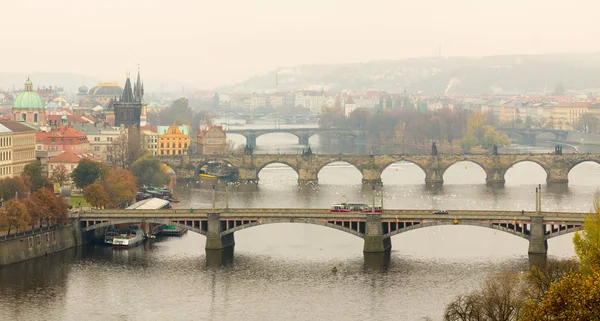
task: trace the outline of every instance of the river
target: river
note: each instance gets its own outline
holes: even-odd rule
[[[216,267],[206,264],[203,236],[189,232],[182,237],[163,238],[129,250],[116,250],[102,246],[91,246],[65,251],[51,256],[0,268],[0,320],[275,320],[421,320],[425,317],[440,321],[445,305],[457,295],[477,289],[488,275],[507,269],[524,271],[528,268],[527,241],[496,230],[467,226],[442,226],[414,230],[393,237],[389,264],[383,268],[365,265],[362,250],[362,240],[346,233],[319,226],[283,223],[260,226],[236,232],[235,252],[232,264]],[[382,174],[384,207],[395,208],[534,210],[535,184],[543,184],[543,210],[589,211],[600,176],[600,164],[583,163],[571,170],[569,188],[546,188],[545,173],[537,164],[518,163],[507,172],[505,188],[486,187],[484,171],[473,163],[458,163],[446,171],[444,187],[434,189],[424,187],[424,172],[415,165],[400,162],[391,166]],[[296,173],[285,165],[272,164],[261,171],[259,185],[249,184],[230,187],[228,202],[230,207],[327,207],[332,203],[343,199],[370,202],[372,189],[362,186],[360,172],[347,163],[333,163],[320,172],[318,186],[298,186]],[[211,207],[212,181],[179,183],[174,191],[181,200],[180,207]],[[574,255],[570,234],[549,240],[549,257],[569,258]],[[259,138],[257,145],[266,152],[275,152],[276,148],[294,149],[293,137],[274,135]],[[217,204],[223,206],[226,196],[224,184],[217,183]]]

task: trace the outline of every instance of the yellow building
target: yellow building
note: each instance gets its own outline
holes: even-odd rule
[[[588,112],[589,103],[585,102],[573,102],[571,103],[564,103],[556,105],[552,109],[551,115],[554,126],[554,128],[558,129],[567,130],[571,130],[575,128],[577,124],[580,120],[580,116]]]
[[[158,126],[158,152],[159,156],[172,155],[186,155],[190,145],[190,140],[189,135],[185,132],[189,130],[184,126],[177,126],[173,125],[168,127],[165,131],[162,131],[160,127],[167,127],[165,126]]]
[[[6,175],[6,171],[8,170],[8,175],[16,176],[21,175],[25,166],[30,163],[36,160],[35,147],[36,149],[36,134],[37,130],[19,122],[11,121],[1,121],[0,124],[2,127],[11,131],[12,135],[5,144],[8,144],[12,150],[7,152],[5,150],[5,155],[11,163],[11,167],[8,169],[4,169]]]

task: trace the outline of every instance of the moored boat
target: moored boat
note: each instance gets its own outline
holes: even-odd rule
[[[112,243],[114,247],[130,247],[137,244],[142,242],[144,239],[144,232],[140,229],[130,229],[121,231],[118,235],[114,237]]]

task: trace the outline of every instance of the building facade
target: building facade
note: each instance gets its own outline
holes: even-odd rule
[[[90,144],[86,135],[83,133],[70,126],[63,125],[49,132],[39,132],[35,133],[35,151],[51,151],[74,150],[90,150]]]
[[[89,142],[89,151],[91,152],[101,160],[106,162],[110,161],[108,158],[108,151],[113,142],[119,138],[124,139],[127,135],[127,129],[125,128],[102,125],[95,126],[92,124],[77,124],[72,127],[85,134]]]
[[[202,154],[227,154],[227,145],[226,134],[221,126],[206,126],[199,129],[197,133],[197,153]]]
[[[186,155],[190,145],[190,139],[188,134],[184,133],[183,126],[179,126],[173,125],[174,126],[169,126],[167,130],[162,133],[159,129],[158,136],[158,155],[162,156],[165,155]]]
[[[48,160],[48,170],[47,168],[48,177],[52,177],[54,172],[58,167],[63,166],[65,167],[66,171],[69,176],[78,165],[79,162],[83,159],[89,159],[95,161],[100,161],[99,157],[88,151],[82,151],[84,150],[76,151],[67,150],[56,156],[52,157]]]
[[[23,121],[36,126],[41,126],[46,125],[46,113],[45,104],[37,92],[33,90],[33,85],[29,78],[28,78],[24,85],[25,86],[24,90],[15,97],[12,108],[12,120],[17,121]]]
[[[13,121],[0,121],[0,125],[12,131],[12,136],[8,143],[11,144],[12,151],[8,154],[11,162],[11,176],[16,176],[21,175],[25,166],[30,163],[36,160],[35,150],[36,142],[36,129],[21,123]]]

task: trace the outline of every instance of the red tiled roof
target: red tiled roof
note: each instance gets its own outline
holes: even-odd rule
[[[140,126],[140,131],[147,130],[148,130],[154,133],[157,133],[157,126]]]
[[[65,126],[61,126],[53,131],[48,133],[42,132],[36,132],[36,142],[46,143],[63,144],[78,144],[89,143],[86,135],[71,127]]]
[[[48,162],[53,163],[77,163],[83,159],[88,159],[96,161],[100,160],[100,158],[89,151],[81,150],[73,151],[67,150],[62,153],[49,159]]]

